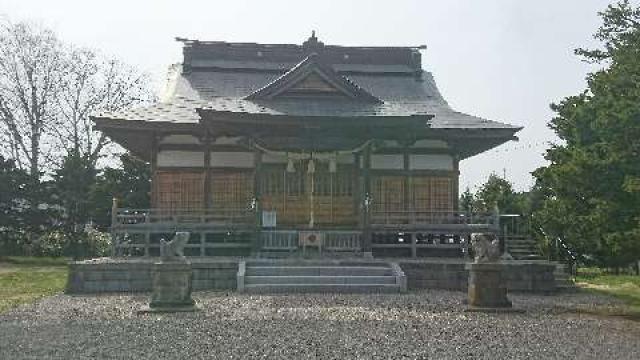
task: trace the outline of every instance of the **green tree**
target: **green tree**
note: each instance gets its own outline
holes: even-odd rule
[[[94,166],[90,159],[77,153],[65,157],[61,168],[57,169],[53,177],[54,179],[55,189],[61,205],[65,210],[65,223],[70,231],[78,232],[84,229],[83,225],[87,223],[89,219],[89,212],[93,205],[90,200],[89,196],[90,192],[96,181],[96,171]]]
[[[117,198],[121,207],[138,208],[150,208],[150,200],[151,172],[149,164],[141,161],[126,153],[120,156],[121,167],[115,168],[105,168],[98,177],[90,195],[92,205],[91,214],[93,221],[102,228],[109,227],[111,220],[111,214],[112,198]]]
[[[578,252],[592,256],[600,265],[614,267],[626,265],[640,257],[640,192],[637,187],[640,177],[640,50],[640,10],[625,0],[610,6],[601,14],[604,23],[594,36],[603,43],[602,49],[594,50],[579,49],[575,51],[587,61],[603,65],[602,69],[588,75],[588,88],[579,95],[568,97],[551,107],[556,113],[549,126],[563,142],[548,149],[545,156],[550,165],[535,170],[536,188],[542,198],[540,208],[535,212],[535,217],[549,235],[562,237]]]
[[[493,212],[496,208],[502,213],[520,213],[521,209],[518,205],[518,200],[517,195],[513,188],[512,184],[507,180],[502,178],[495,174],[491,174],[488,179],[478,190],[475,195],[475,199],[473,207],[476,211],[488,213]]]
[[[30,174],[25,170],[18,168],[13,160],[7,160],[0,155],[0,253],[7,254],[22,254],[25,248],[30,245],[47,229],[53,225],[58,215],[56,208],[52,203],[50,187],[48,183],[34,185]]]
[[[475,210],[474,203],[475,199],[473,194],[468,187],[467,187],[464,192],[460,195],[460,199],[459,201],[461,210],[467,213],[473,213]]]

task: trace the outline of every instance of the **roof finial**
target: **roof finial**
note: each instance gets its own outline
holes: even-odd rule
[[[320,42],[316,36],[316,31],[312,29],[311,37],[308,38],[303,44],[303,48],[307,50],[307,53],[316,52],[316,53],[320,51],[324,46],[324,43]]]

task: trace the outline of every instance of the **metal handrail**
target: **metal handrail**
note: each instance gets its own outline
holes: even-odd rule
[[[572,249],[566,242],[566,241],[559,236],[554,237],[554,250],[556,251],[560,261],[565,263],[569,265],[573,274],[575,272],[575,268],[577,264],[578,258],[578,253]],[[538,229],[545,238],[549,240],[550,238],[542,228],[543,227],[538,227]]]

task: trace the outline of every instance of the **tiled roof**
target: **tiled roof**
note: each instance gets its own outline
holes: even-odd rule
[[[348,117],[357,116],[382,116],[387,117],[421,115],[435,115],[430,122],[431,128],[454,129],[520,129],[513,126],[454,111],[443,98],[437,88],[431,73],[415,68],[420,65],[419,52],[414,48],[323,47],[323,59],[333,59],[332,68],[356,86],[380,99],[383,103],[367,103],[318,99],[281,98],[266,100],[247,100],[243,98],[275,81],[305,56],[303,48],[297,45],[271,45],[212,42],[186,42],[185,47],[185,63],[172,68],[166,94],[162,98],[162,102],[145,108],[131,109],[121,112],[100,114],[96,117],[127,120],[162,121],[177,123],[198,123],[199,119],[196,109],[201,108],[224,112],[279,115]]]
[[[324,116],[348,117],[353,116],[390,116],[435,115],[430,122],[432,128],[516,128],[516,127],[462,113],[452,110],[437,90],[431,74],[424,72],[420,78],[403,76],[351,76],[350,79],[366,90],[377,95],[384,101],[379,104],[371,104],[346,101],[329,101],[325,99],[282,99],[267,101],[245,101],[243,97],[256,90],[260,86],[274,80],[278,75],[259,73],[253,74],[210,72],[212,73],[194,72],[179,76],[175,81],[175,88],[170,95],[170,100],[147,107],[130,109],[122,112],[98,114],[98,117],[106,117],[115,119],[196,123],[200,120],[195,108],[203,108],[219,111],[277,115]]]

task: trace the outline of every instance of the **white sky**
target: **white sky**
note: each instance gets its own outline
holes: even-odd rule
[[[366,46],[412,46],[425,44],[429,47],[423,54],[423,68],[432,72],[443,95],[456,110],[525,127],[519,134],[520,142],[511,142],[461,163],[461,189],[483,183],[491,172],[506,175],[520,191],[534,184],[530,172],[545,162],[541,155],[549,141],[554,141],[554,134],[545,127],[552,114],[548,105],[585,88],[585,75],[591,68],[573,55],[573,48],[597,46],[591,36],[600,24],[597,12],[603,10],[611,1],[599,0],[450,0],[446,1],[422,0],[305,1],[301,0],[208,1],[120,0],[96,1],[82,0],[0,0],[0,15],[13,21],[36,20],[56,31],[64,41],[97,49],[110,56],[114,56],[151,74],[158,83],[162,82],[168,65],[181,60],[181,45],[173,40],[175,36],[206,40],[301,44],[314,28],[320,40],[327,44]]]

